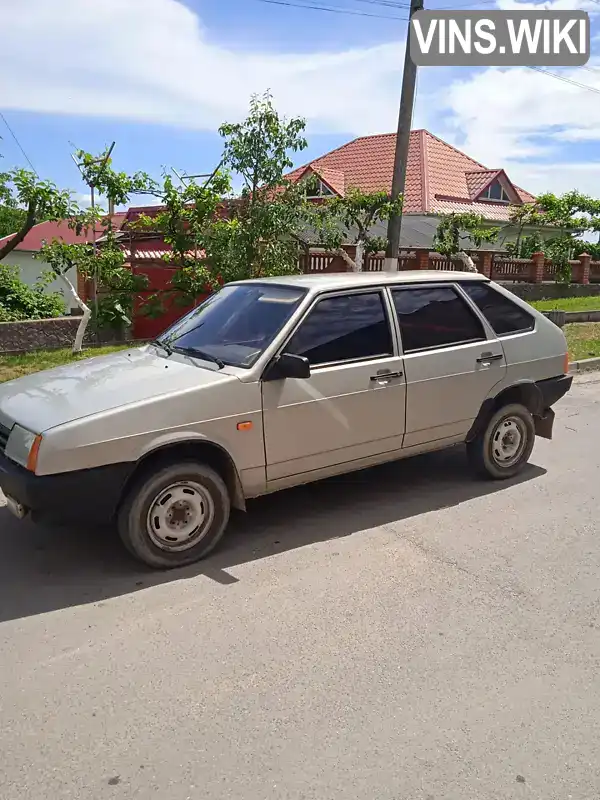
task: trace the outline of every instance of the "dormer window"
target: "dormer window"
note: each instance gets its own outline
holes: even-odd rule
[[[333,191],[321,180],[319,179],[315,181],[313,177],[307,188],[307,199],[314,199],[322,197],[330,197],[335,196]]]
[[[480,199],[484,199],[500,203],[510,203],[510,199],[506,192],[498,180],[494,180],[480,197]]]

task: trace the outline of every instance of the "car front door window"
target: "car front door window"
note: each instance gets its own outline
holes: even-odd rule
[[[285,348],[285,352],[307,358],[312,367],[389,356],[393,355],[393,344],[391,332],[381,292],[376,291],[349,295],[338,295],[319,300],[293,336]]]

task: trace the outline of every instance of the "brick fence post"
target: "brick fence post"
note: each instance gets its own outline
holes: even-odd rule
[[[429,250],[418,250],[416,253],[416,264],[415,268],[419,270],[429,270]]]
[[[545,264],[545,255],[541,252],[536,252],[532,254],[531,276],[531,283],[543,283]]]
[[[588,253],[583,253],[579,255],[580,268],[579,269],[579,278],[578,282],[586,285],[590,283],[590,265],[591,257]]]
[[[492,263],[493,253],[484,251],[480,253],[480,258],[478,266],[478,270],[487,277],[491,277]]]

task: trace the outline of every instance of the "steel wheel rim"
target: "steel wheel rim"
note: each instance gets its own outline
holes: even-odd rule
[[[527,445],[527,429],[523,420],[515,416],[509,416],[499,421],[492,432],[490,445],[492,459],[497,466],[504,468],[510,468],[520,461]]]
[[[167,551],[178,552],[189,549],[203,539],[209,531],[215,516],[215,507],[213,499],[207,489],[199,483],[191,481],[181,481],[170,485],[159,492],[151,504],[147,516],[147,532],[152,542],[159,548]]]

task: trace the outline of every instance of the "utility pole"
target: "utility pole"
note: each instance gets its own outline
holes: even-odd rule
[[[411,21],[414,14],[423,9],[423,0],[411,0],[409,16],[409,21],[404,64],[397,134],[391,196],[393,202],[404,193],[411,125],[413,112],[417,71],[417,67],[410,57]],[[388,240],[386,252],[385,265],[385,270],[398,270],[398,259],[402,218],[402,212],[389,218],[387,236]]]

